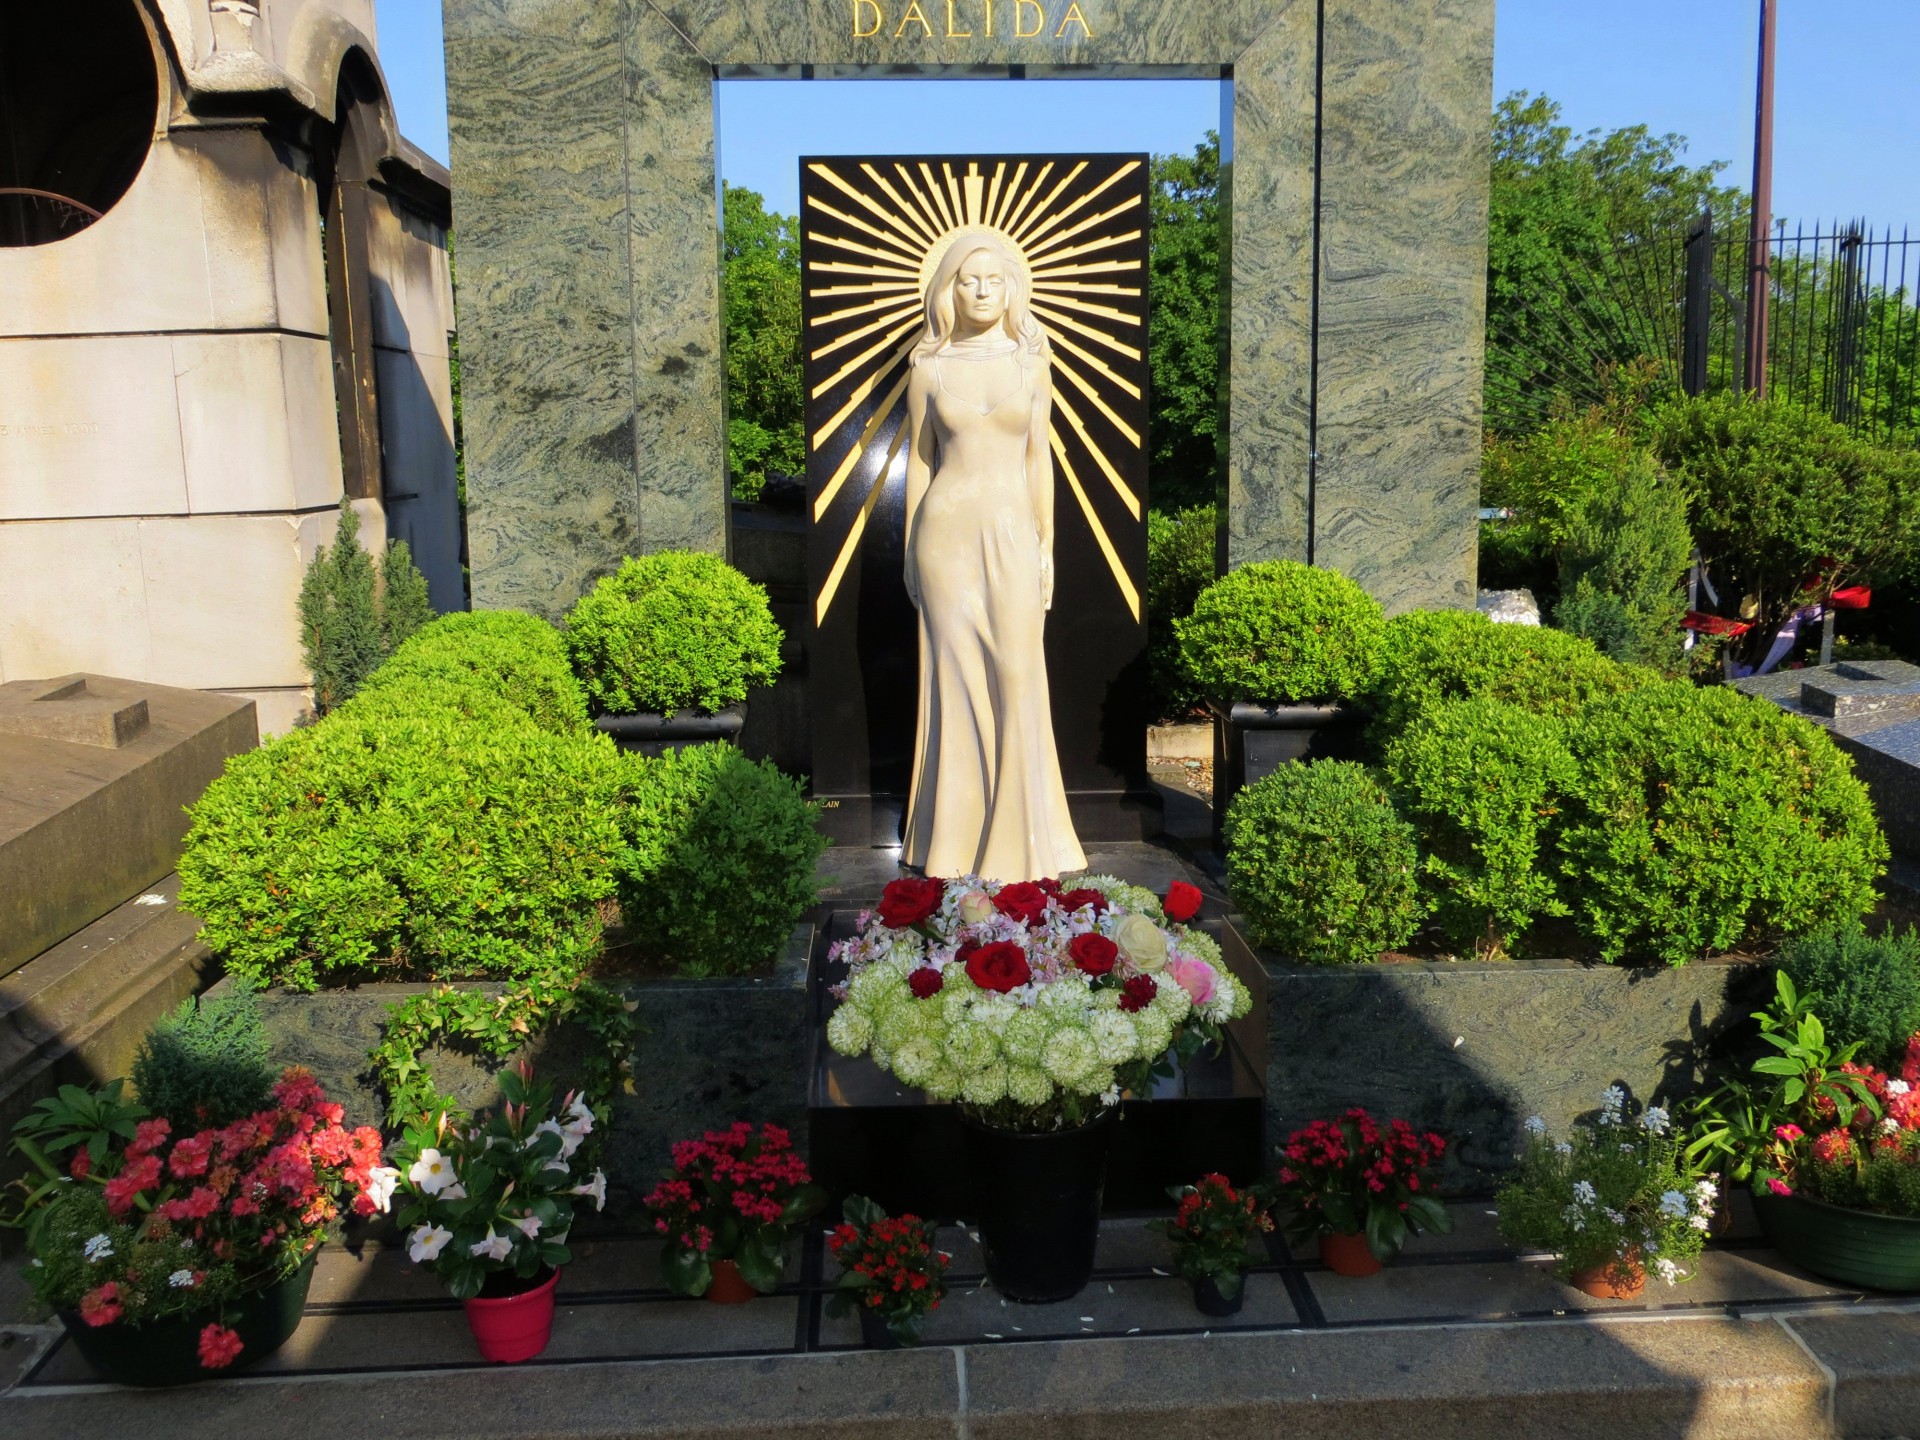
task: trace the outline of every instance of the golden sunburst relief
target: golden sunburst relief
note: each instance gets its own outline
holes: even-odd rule
[[[921,331],[924,288],[956,231],[985,228],[1000,236],[1031,278],[1032,312],[1049,335],[1055,380],[1050,441],[1058,472],[1133,623],[1141,622],[1142,596],[1112,527],[1143,524],[1139,476],[1143,474],[1147,209],[1142,157],[1096,157],[815,159],[803,162],[807,389],[813,524],[845,527],[812,601],[816,626],[826,621],[885,490],[902,481],[907,358]]]

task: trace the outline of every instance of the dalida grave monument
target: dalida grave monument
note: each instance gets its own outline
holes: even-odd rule
[[[1350,573],[1393,610],[1474,603],[1493,0],[660,0],[449,0],[446,8],[474,604],[558,613],[626,554],[673,547],[729,551],[713,89],[718,79],[1168,77],[1213,79],[1222,87],[1222,252],[1219,564],[1292,557]],[[809,420],[809,627],[804,663],[814,716],[811,776],[839,840],[891,844],[933,873],[976,866],[1052,874],[1077,862],[1084,841],[1147,831],[1140,712],[1145,509],[1147,170],[1143,156],[1058,155],[1036,134],[1030,155],[967,155],[963,137],[921,134],[903,113],[896,146],[803,163],[803,287]]]

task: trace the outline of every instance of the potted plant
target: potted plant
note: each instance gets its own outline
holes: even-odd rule
[[[945,1292],[944,1276],[952,1257],[936,1248],[937,1225],[910,1213],[891,1219],[874,1201],[862,1196],[849,1196],[843,1207],[843,1222],[829,1234],[826,1246],[843,1269],[825,1312],[834,1317],[856,1312],[867,1348],[885,1349],[918,1344],[928,1315],[939,1308]]]
[[[1288,1136],[1279,1173],[1278,1198],[1291,1208],[1286,1230],[1291,1238],[1316,1241],[1322,1262],[1337,1274],[1356,1277],[1374,1274],[1401,1249],[1408,1237],[1422,1233],[1451,1233],[1452,1217],[1438,1199],[1431,1169],[1445,1154],[1446,1140],[1436,1132],[1417,1133],[1404,1119],[1393,1119],[1383,1128],[1365,1109],[1354,1107],[1335,1120],[1317,1120]]]
[[[1920,1291],[1920,1034],[1908,1043],[1899,1076],[1854,1060],[1859,1045],[1830,1046],[1815,993],[1801,994],[1785,971],[1777,972],[1775,1000],[1757,1016],[1763,1041],[1774,1051],[1753,1062],[1754,1081],[1734,1080],[1720,1087],[1697,1106],[1692,1151],[1725,1158],[1729,1173],[1752,1184],[1756,1213],[1771,1244],[1788,1261],[1827,1279],[1890,1291]]]
[[[1267,1197],[1256,1187],[1236,1189],[1223,1174],[1203,1175],[1197,1184],[1171,1188],[1169,1194],[1179,1203],[1173,1218],[1151,1222],[1153,1228],[1170,1237],[1176,1269],[1192,1286],[1196,1307],[1207,1316],[1224,1317],[1240,1312],[1245,1299],[1244,1280],[1253,1240],[1274,1228]]]
[[[22,1187],[31,1284],[40,1300],[56,1312],[80,1354],[109,1381],[140,1386],[168,1386],[257,1360],[279,1348],[297,1327],[327,1225],[345,1210],[364,1216],[386,1210],[398,1172],[382,1164],[382,1137],[368,1126],[349,1130],[310,1073],[292,1067],[274,1084],[263,1108],[222,1125],[175,1133],[171,1122],[124,1098],[120,1080],[93,1091],[65,1085],[16,1124],[14,1148],[34,1169]]]
[[[1537,1116],[1526,1121],[1527,1142],[1515,1175],[1499,1190],[1496,1205],[1501,1233],[1514,1244],[1557,1255],[1555,1273],[1584,1293],[1600,1298],[1632,1298],[1642,1292],[1649,1269],[1669,1286],[1688,1276],[1682,1267],[1699,1254],[1710,1230],[1718,1199],[1717,1183],[1691,1171],[1666,1109],[1649,1105],[1634,1118],[1624,1090],[1610,1085],[1594,1118],[1574,1122],[1567,1139],[1549,1140],[1546,1124]]]
[[[1356,756],[1361,718],[1352,703],[1373,681],[1386,622],[1381,605],[1353,581],[1337,572],[1292,561],[1270,561],[1241,566],[1203,589],[1190,615],[1174,622],[1185,664],[1215,714],[1215,814],[1222,817],[1235,793],[1288,761]]]
[[[531,1065],[521,1059],[498,1076],[503,1106],[465,1121],[443,1109],[409,1129],[397,1154],[411,1198],[398,1219],[408,1230],[408,1254],[415,1263],[430,1265],[452,1294],[462,1300],[479,1352],[489,1362],[516,1363],[538,1356],[550,1340],[557,1279],[570,1258],[567,1242],[578,1198],[592,1197],[596,1211],[605,1205],[606,1178],[596,1167],[590,1173],[581,1147],[594,1128],[593,1110],[572,1092],[556,1103],[550,1084],[534,1084]]]
[[[664,1279],[673,1292],[721,1303],[741,1303],[776,1289],[782,1278],[791,1228],[815,1214],[825,1204],[825,1191],[813,1183],[804,1160],[792,1149],[789,1133],[780,1126],[739,1121],[724,1131],[708,1131],[701,1139],[678,1142],[673,1147],[673,1169],[644,1201],[665,1244],[661,1262]]]
[[[627,560],[577,601],[566,619],[566,649],[601,728],[623,748],[654,755],[686,744],[713,741],[736,743],[745,721],[748,687],[773,683],[781,667],[782,630],[774,620],[764,590],[716,555],[687,551],[663,551]]]
[[[828,1043],[845,1056],[870,1054],[879,1066],[938,1101],[958,1101],[987,1274],[1007,1298],[1036,1302],[1064,1299],[1080,1291],[1091,1274],[1110,1133],[1123,1091],[1141,1095],[1219,1036],[1219,1026],[1248,1012],[1251,996],[1223,965],[1216,942],[1184,922],[1198,911],[1199,895],[1185,884],[1162,899],[1107,875],[1073,883],[906,879],[889,883],[876,910],[861,914],[856,935],[834,945],[829,958],[848,967],[827,1031]]]

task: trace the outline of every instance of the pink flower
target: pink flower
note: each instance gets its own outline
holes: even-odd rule
[[[244,1347],[240,1338],[234,1330],[215,1324],[208,1324],[201,1332],[198,1349],[200,1362],[203,1367],[209,1369],[223,1368],[231,1364],[238,1356]]]
[[[1778,1177],[1768,1179],[1767,1184],[1769,1189],[1774,1195],[1789,1196],[1794,1193],[1791,1187]]]
[[[1188,994],[1195,1005],[1204,1005],[1214,997],[1217,977],[1213,969],[1204,962],[1184,956],[1178,956],[1168,963],[1167,972]]]
[[[1788,1143],[1792,1143],[1802,1138],[1804,1133],[1800,1127],[1790,1122],[1776,1127],[1774,1133],[1777,1138]]]

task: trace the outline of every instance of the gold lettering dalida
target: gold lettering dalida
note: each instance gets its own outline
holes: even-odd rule
[[[1033,38],[1041,34],[1044,28],[1046,19],[1044,9],[1039,0],[1015,0],[1015,38]],[[1033,29],[1024,29],[1022,23],[1025,12],[1029,8],[1033,10],[1038,18]]]
[[[1086,39],[1093,39],[1092,33],[1077,0],[1071,0],[1067,14],[1062,20],[1054,38],[1062,38],[1068,26],[1078,22]]]
[[[985,37],[990,38],[994,35],[993,20],[993,8],[994,0],[983,0],[983,6],[985,17],[985,28],[984,33]]]
[[[954,9],[956,0],[946,0],[946,15],[947,21],[946,38],[972,38],[974,33],[970,30],[957,30]]]
[[[852,38],[870,38],[878,34],[884,19],[877,0],[852,0]],[[871,13],[872,23],[870,28],[860,28],[864,10]]]
[[[909,5],[896,30],[894,38],[900,38],[909,23],[916,21],[922,25],[925,38],[933,38],[934,30],[921,8],[919,0],[909,0]]]

